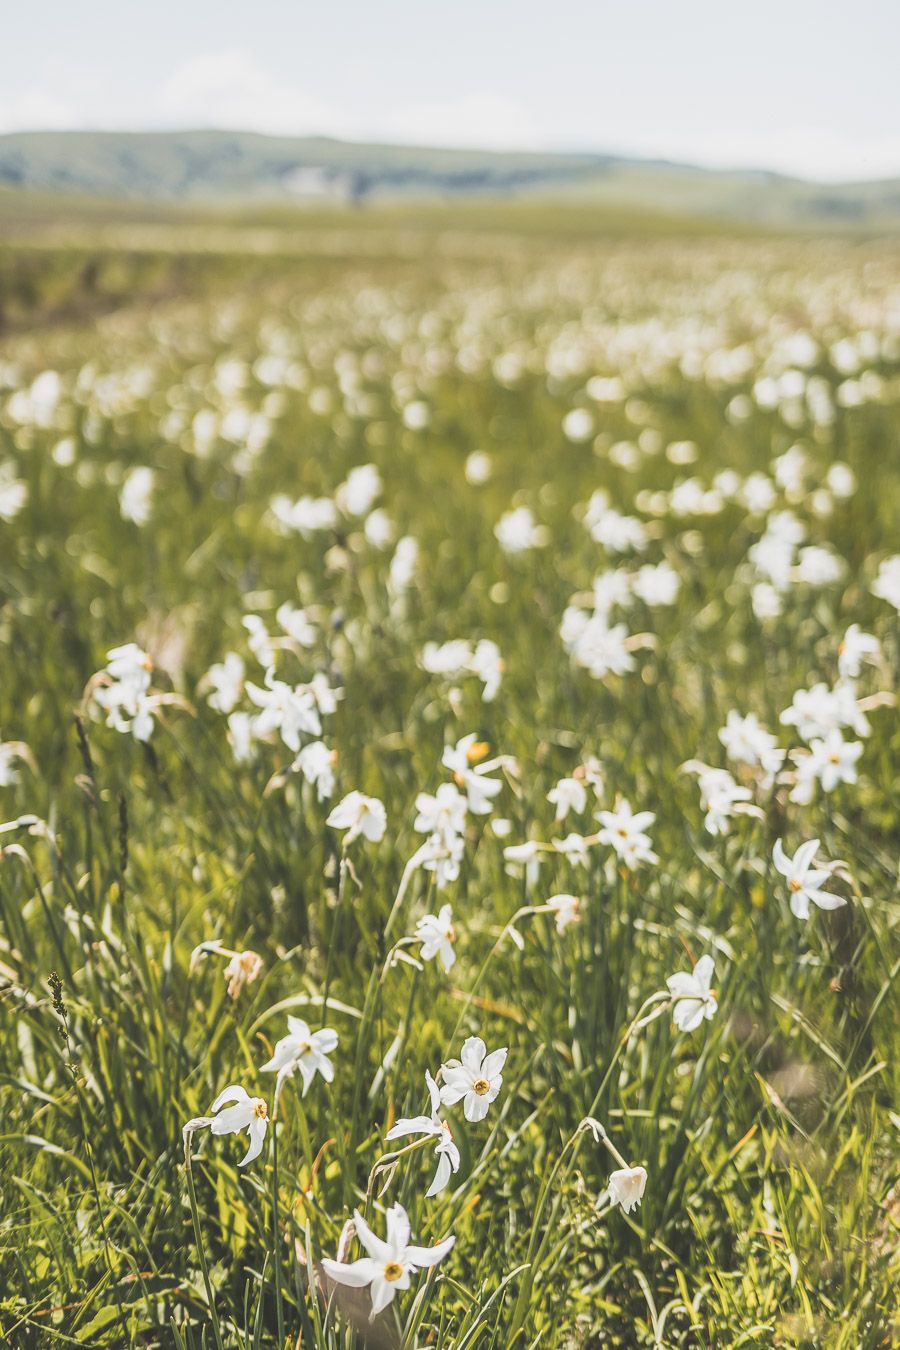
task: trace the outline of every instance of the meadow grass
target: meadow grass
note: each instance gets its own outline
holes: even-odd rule
[[[449,212],[445,229],[381,230],[342,218],[335,247],[242,262],[240,252],[166,275],[164,303],[142,294],[108,312],[27,325],[27,294],[0,349],[0,459],[26,493],[0,526],[3,741],[27,745],[2,793],[0,904],[0,1335],[5,1346],[431,1347],[442,1350],[623,1346],[890,1346],[896,1337],[897,718],[889,697],[875,698],[856,781],[796,803],[787,784],[728,761],[718,735],[730,710],[756,714],[788,750],[803,744],[778,718],[798,689],[836,680],[839,644],[851,622],[880,639],[880,657],[858,679],[859,698],[893,693],[899,648],[896,609],[870,587],[900,537],[900,254],[890,241],[615,233],[476,228]],[[343,695],[322,736],[336,754],[334,799],[320,802],[277,735],[238,761],[202,677],[231,650],[262,686],[242,618],[258,613],[272,633],[283,601],[305,608],[315,636],[277,654],[278,675],[292,683],[322,671]],[[426,1200],[433,1155],[384,1140],[391,1123],[425,1108],[424,1080],[472,1034],[509,1049],[501,1092],[480,1124],[448,1111],[462,1163],[445,1191]],[[287,1079],[261,1156],[239,1170],[245,1141],[195,1132],[187,1170],[181,1130],[233,1082],[273,1103],[274,1075],[260,1073],[291,1014],[338,1031],[333,1083]],[[559,633],[565,610],[602,572],[666,560],[681,582],[674,604],[630,603],[634,670],[595,679],[572,659]],[[365,1292],[334,1287],[321,1273],[355,1207],[379,1233],[392,1202],[407,1209],[417,1243],[456,1235],[454,1250],[370,1324]],[[459,876],[438,890],[434,873],[414,867],[416,796],[448,780],[441,752],[471,731],[504,761],[491,816],[467,815]],[[592,814],[622,797],[656,816],[649,830],[659,863],[628,867],[599,844],[578,864],[550,846],[538,867],[504,855],[509,846],[598,830]],[[151,656],[159,704],[148,742],[114,729],[85,691],[114,646],[135,641]],[[796,559],[770,614],[750,554],[774,513],[787,511],[841,561],[834,579],[805,579]],[[391,543],[348,511],[309,535],[278,526],[272,498],[328,497],[362,463],[378,466]],[[818,837],[846,906],[797,920],[771,850]],[[493,701],[472,675],[448,680],[422,669],[426,642],[493,639],[505,666]],[[716,1015],[682,1034],[658,991],[706,952],[715,958]],[[758,809],[709,834],[689,760],[732,769]],[[591,537],[583,510],[597,490],[646,527],[644,551],[620,554]],[[385,837],[344,846],[327,813],[354,788],[384,802]],[[596,1117],[623,1159],[648,1171],[643,1201],[628,1214],[605,1199],[613,1158],[582,1120]],[[546,793],[595,756],[603,777],[584,811],[558,823]],[[457,962],[421,961],[415,921],[452,904]],[[262,975],[229,998],[219,955],[191,956],[211,940],[261,955]],[[769,506],[753,509],[741,486],[799,443],[803,485],[774,481]],[[501,548],[494,526],[513,506],[528,506],[543,535],[519,553]],[[146,523],[122,518],[121,486],[137,465],[155,474]],[[559,932],[543,903],[560,892],[580,898],[579,920]],[[60,247],[34,275],[72,280],[84,257]],[[389,571],[400,536],[419,545],[408,580]],[[829,492],[833,463],[849,465],[856,490]],[[718,503],[676,487],[693,478],[708,493],[725,470]],[[587,435],[562,427],[573,408],[588,413]],[[468,458],[489,455],[485,482]]]

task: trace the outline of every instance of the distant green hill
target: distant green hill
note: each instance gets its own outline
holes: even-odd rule
[[[900,179],[824,186],[768,172],[706,170],[686,165],[584,153],[517,153],[357,144],[319,137],[273,137],[247,132],[205,131],[150,133],[74,131],[70,132],[22,132],[0,136],[0,186],[147,200],[363,201],[374,198],[409,198],[562,196],[615,205],[634,205],[672,212],[735,218],[778,225],[859,225],[870,228],[892,228],[900,224]]]

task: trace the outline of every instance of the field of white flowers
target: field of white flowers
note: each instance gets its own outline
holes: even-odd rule
[[[643,239],[509,228],[375,232],[347,222],[266,267],[205,259],[202,288],[58,321],[17,322],[0,341],[0,630],[7,674],[0,697],[0,1337],[4,1346],[494,1350],[773,1346],[885,1347],[896,1343],[898,721],[895,702],[900,636],[900,250],[885,242],[649,235]]]

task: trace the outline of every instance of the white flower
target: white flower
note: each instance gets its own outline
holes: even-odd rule
[[[696,964],[692,972],[678,972],[667,979],[667,986],[674,999],[673,1019],[679,1031],[690,1032],[699,1027],[704,1019],[712,1019],[717,1009],[716,996],[709,990],[714,971],[713,958],[705,954]]]
[[[248,634],[248,645],[253,655],[265,669],[269,670],[273,667],[275,659],[275,649],[270,635],[263,620],[257,615],[250,614],[245,616],[242,622]]]
[[[248,1149],[238,1165],[245,1166],[259,1156],[262,1150],[268,1124],[268,1110],[266,1102],[262,1098],[249,1096],[245,1089],[238,1085],[230,1085],[219,1094],[211,1106],[213,1117],[209,1126],[211,1133],[218,1136],[247,1131],[250,1142]],[[224,1106],[227,1101],[235,1104],[230,1106]]]
[[[846,905],[846,899],[833,893],[822,890],[822,886],[831,877],[831,867],[812,869],[812,863],[819,846],[819,839],[814,839],[801,845],[791,858],[784,851],[781,839],[777,839],[773,849],[773,861],[776,868],[787,880],[790,894],[790,907],[795,916],[802,920],[808,920],[810,900],[822,909],[835,909]]]
[[[862,661],[870,656],[875,659],[879,657],[881,649],[879,641],[876,637],[861,630],[858,624],[853,624],[848,628],[840,645],[838,661],[839,674],[842,679],[856,679],[861,673]]]
[[[817,779],[826,793],[830,793],[841,783],[854,784],[858,778],[856,764],[863,751],[862,742],[845,742],[840,730],[834,729],[823,738],[810,741],[810,753],[797,760],[797,784],[789,796],[791,800],[805,805],[811,800],[813,785]]]
[[[339,486],[335,493],[335,500],[339,508],[347,514],[353,516],[364,516],[368,514],[382,489],[381,477],[376,466],[371,463],[352,468],[344,483]]]
[[[761,767],[767,775],[773,775],[781,766],[785,752],[779,748],[775,736],[761,725],[756,715],[752,713],[742,717],[735,709],[727,714],[726,725],[719,730],[718,736],[730,759],[755,767]]]
[[[440,784],[435,795],[419,793],[415,802],[417,813],[414,823],[414,829],[421,833],[437,833],[444,837],[452,837],[461,833],[465,828],[466,798],[453,783]]]
[[[288,637],[301,647],[306,648],[312,647],[316,643],[317,635],[316,630],[303,609],[284,602],[276,612],[276,620]]]
[[[28,489],[26,484],[15,477],[15,465],[11,462],[7,462],[0,465],[0,521],[11,523],[23,508],[28,498]]]
[[[635,660],[627,646],[629,634],[625,623],[608,626],[606,613],[598,611],[591,615],[571,608],[564,614],[561,634],[564,643],[576,664],[586,669],[593,678],[602,679],[608,674],[622,675],[635,669]]]
[[[28,757],[29,752],[22,742],[0,742],[0,787],[12,786],[19,781],[19,772],[15,762]]]
[[[149,692],[152,663],[148,655],[133,642],[110,650],[107,654],[108,664],[99,675],[99,681],[92,693],[93,701],[107,713],[107,725],[121,732],[132,734],[139,742],[149,741],[154,725],[154,713],[158,699]]]
[[[579,815],[585,808],[587,800],[587,793],[585,785],[581,780],[571,777],[559,780],[555,787],[547,794],[547,800],[556,807],[556,820],[561,821],[565,820],[570,810],[574,810]]]
[[[642,1166],[618,1169],[610,1174],[608,1181],[608,1193],[613,1204],[618,1204],[626,1214],[641,1202],[645,1189],[647,1178],[647,1172]]]
[[[505,668],[505,664],[496,643],[489,639],[482,639],[477,642],[468,667],[483,683],[482,697],[484,702],[492,702],[499,689]]]
[[[255,719],[245,712],[235,711],[228,716],[228,736],[236,762],[245,763],[252,760],[256,751],[255,736]]]
[[[392,1302],[397,1291],[409,1288],[412,1274],[417,1270],[433,1267],[451,1250],[456,1239],[452,1236],[430,1248],[409,1245],[410,1227],[408,1216],[401,1205],[396,1204],[387,1211],[387,1240],[383,1241],[373,1233],[358,1212],[354,1212],[355,1231],[368,1256],[347,1264],[325,1258],[321,1265],[330,1278],[343,1285],[356,1288],[369,1287],[372,1303],[370,1321]]]
[[[152,468],[140,466],[131,470],[125,478],[120,495],[120,511],[123,519],[141,526],[147,522],[151,513],[151,501],[155,478]]]
[[[317,798],[320,802],[330,798],[334,791],[335,779],[334,771],[335,753],[323,741],[313,741],[302,748],[291,766],[293,771],[299,771],[307,782],[316,789]]]
[[[455,747],[445,747],[442,758],[443,765],[451,771],[458,786],[465,790],[469,809],[475,814],[488,814],[491,809],[491,801],[502,789],[502,781],[486,776],[489,770],[485,765],[472,767],[472,756],[476,754],[479,747],[475,733],[471,733],[458,741]]]
[[[386,811],[381,801],[354,790],[345,797],[331,812],[327,818],[326,824],[334,828],[348,831],[344,841],[345,848],[361,834],[370,842],[377,843],[383,838],[386,828]]]
[[[749,801],[752,795],[749,789],[739,786],[728,771],[720,769],[704,769],[699,773],[698,784],[701,794],[701,800],[706,813],[704,823],[707,830],[714,835],[723,835],[727,833],[729,821],[736,808]]]
[[[327,1027],[313,1033],[304,1020],[289,1015],[288,1019],[289,1033],[277,1042],[272,1057],[260,1067],[262,1072],[277,1072],[279,1084],[294,1072],[299,1071],[303,1082],[302,1095],[305,1097],[317,1071],[328,1084],[334,1080],[334,1068],[328,1056],[335,1050],[338,1043],[338,1034],[332,1029]]]
[[[263,968],[262,958],[256,953],[249,949],[232,955],[224,971],[224,975],[227,985],[227,992],[229,997],[236,999],[245,985],[252,983],[259,977]]]
[[[451,1060],[441,1066],[444,1086],[441,1091],[441,1101],[446,1105],[454,1105],[463,1099],[465,1118],[471,1122],[480,1121],[486,1116],[489,1106],[498,1096],[502,1082],[502,1070],[509,1051],[505,1048],[499,1049],[488,1055],[484,1041],[479,1037],[469,1037],[463,1045],[460,1060]]]
[[[553,838],[551,842],[555,850],[564,856],[570,863],[584,866],[588,865],[588,840],[582,835],[571,831],[563,838]]]
[[[255,721],[255,732],[260,738],[277,731],[286,746],[296,754],[300,749],[302,735],[320,736],[321,724],[315,697],[308,686],[300,685],[293,687],[275,677],[271,669],[265,675],[266,687],[261,687],[251,682],[246,683],[247,694],[255,705],[261,709]]]
[[[210,707],[223,714],[229,714],[236,706],[241,694],[245,670],[243,660],[237,653],[228,652],[222,662],[214,664],[207,673],[206,682],[212,691],[209,695],[207,701]]]
[[[521,506],[505,513],[496,524],[494,533],[502,549],[508,554],[514,554],[542,546],[547,540],[546,530],[538,525],[529,507]]]
[[[580,898],[570,894],[558,894],[548,898],[547,905],[555,914],[557,934],[562,934],[568,925],[578,921],[580,917]]]
[[[680,579],[677,572],[664,561],[655,566],[647,564],[639,568],[632,581],[632,588],[635,595],[649,606],[664,605],[672,605],[676,601],[680,585]]]
[[[619,857],[632,869],[642,862],[653,864],[659,861],[651,846],[651,840],[644,830],[655,821],[655,814],[647,811],[634,813],[627,799],[619,799],[615,811],[598,811],[595,816],[602,828],[598,833],[598,841],[611,846]]]
[[[422,943],[420,954],[423,960],[430,961],[436,956],[440,957],[445,972],[449,972],[456,959],[456,954],[452,945],[456,936],[453,926],[451,905],[443,905],[437,916],[429,914],[417,920],[415,937]]]
[[[884,599],[900,612],[900,555],[895,555],[882,561],[880,565],[878,574],[870,589],[876,597]]]
[[[441,1101],[441,1092],[430,1073],[426,1071],[425,1077],[430,1099],[430,1115],[410,1118],[400,1118],[386,1135],[388,1141],[414,1134],[431,1136],[437,1139],[435,1151],[438,1157],[437,1169],[433,1180],[426,1194],[426,1198],[432,1197],[445,1188],[452,1174],[459,1170],[460,1162],[459,1150],[453,1140],[449,1125],[437,1114]]]
[[[404,536],[398,542],[390,564],[388,584],[390,592],[395,595],[400,595],[407,590],[412,581],[419,556],[419,547],[415,538],[411,536]]]

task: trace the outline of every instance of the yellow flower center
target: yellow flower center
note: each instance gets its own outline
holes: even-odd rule
[[[260,1119],[267,1119],[268,1112],[267,1103],[261,1099],[255,1103],[253,1110],[253,1114]]]
[[[473,1090],[477,1095],[482,1096],[486,1095],[490,1090],[490,1082],[486,1078],[482,1077],[476,1080],[473,1085]]]
[[[489,746],[487,742],[475,742],[469,746],[466,752],[466,757],[469,764],[476,764],[486,756],[488,752]]]
[[[802,883],[795,879],[791,879],[789,882],[789,889],[793,892],[800,892],[803,888]]]
[[[394,1282],[402,1276],[404,1268],[402,1264],[396,1261],[390,1261],[385,1264],[383,1274],[385,1279],[389,1282]]]

